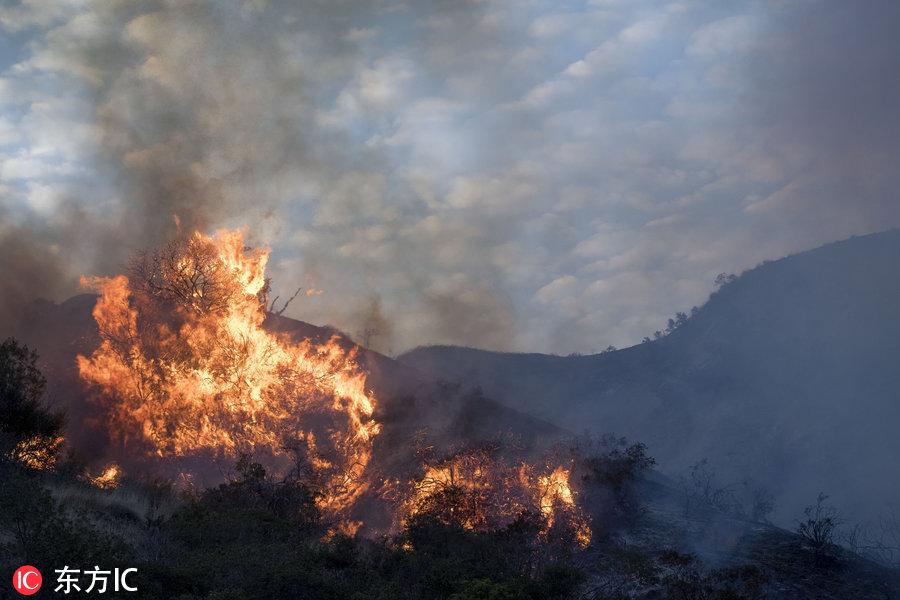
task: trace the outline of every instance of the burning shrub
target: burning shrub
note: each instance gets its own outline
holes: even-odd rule
[[[219,249],[212,239],[201,236],[194,236],[185,240],[171,242],[159,250],[138,252],[132,259],[129,268],[129,279],[135,299],[145,311],[160,308],[170,317],[186,311],[202,314],[225,314],[244,291],[239,280],[229,269],[229,265],[221,259]],[[256,294],[260,295],[268,290],[265,284]]]
[[[46,470],[54,468],[57,464],[64,440],[63,436],[35,435],[18,442],[9,453],[10,458],[31,469],[38,470]]]
[[[401,514],[405,520],[424,514],[446,525],[455,524],[465,529],[480,531],[499,530],[527,514],[538,515],[542,523],[542,534],[556,531],[584,548],[590,543],[591,531],[587,517],[578,507],[569,482],[570,468],[553,464],[549,458],[537,466],[502,454],[499,443],[475,448],[466,448],[439,459],[426,462],[423,476],[413,482],[402,503]]]
[[[137,254],[127,276],[85,280],[101,293],[93,311],[102,343],[90,357],[78,356],[80,377],[93,386],[106,412],[111,438],[131,455],[173,462],[190,478],[193,458],[204,457],[234,459],[246,452],[280,473],[286,473],[311,493],[324,518],[334,525],[332,533],[354,534],[362,522],[350,519],[351,511],[374,477],[367,469],[380,425],[373,417],[376,399],[366,391],[366,376],[356,362],[355,350],[346,350],[337,337],[322,345],[308,340],[297,342],[264,329],[269,285],[265,273],[268,251],[245,247],[240,231],[221,231],[211,236],[194,233],[160,249]],[[460,451],[442,460],[428,459],[419,478],[393,486],[393,501],[399,506],[395,531],[410,517],[425,512],[445,523],[456,522],[466,529],[484,531],[504,528],[526,511],[541,516],[543,535],[564,529],[584,547],[591,540],[589,523],[576,504],[566,461],[549,461],[534,465],[501,454],[499,447]]]
[[[100,489],[114,489],[118,486],[119,478],[121,474],[121,471],[118,465],[112,464],[103,469],[101,473],[95,476],[87,475],[86,480],[92,485]]]
[[[364,474],[379,425],[372,417],[376,400],[365,390],[365,374],[358,369],[353,351],[345,351],[336,338],[321,346],[308,341],[296,343],[265,330],[268,251],[245,247],[239,231],[221,231],[210,237],[197,232],[159,250],[140,254],[133,260],[129,277],[93,278],[84,282],[101,293],[93,312],[102,342],[90,357],[78,356],[80,376],[97,389],[106,409],[112,438],[132,450],[143,450],[149,456],[177,458],[205,455],[232,457],[247,451],[288,462],[284,447],[303,448],[318,473],[317,499],[321,509],[335,515],[345,512],[366,488]]]

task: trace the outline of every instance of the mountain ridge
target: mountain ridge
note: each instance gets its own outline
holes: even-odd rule
[[[585,356],[501,353],[442,346],[419,348],[398,356],[399,361],[435,378],[464,382],[507,405],[567,428],[612,431],[648,442],[651,451],[670,472],[684,472],[690,464],[709,456],[727,481],[751,480],[774,491],[779,498],[781,522],[787,522],[820,491],[831,492],[852,518],[867,519],[879,514],[879,501],[900,501],[900,482],[889,474],[900,459],[896,430],[900,419],[900,369],[895,368],[900,351],[900,229],[837,242],[777,260],[764,262],[721,287],[688,321],[663,338],[612,352]]]

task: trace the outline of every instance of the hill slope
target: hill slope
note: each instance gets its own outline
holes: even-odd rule
[[[615,432],[646,441],[664,469],[677,473],[702,457],[709,457],[725,483],[764,485],[777,495],[779,520],[786,523],[821,490],[830,493],[851,519],[869,518],[900,498],[900,360],[900,230],[842,241],[756,267],[713,294],[694,317],[665,338],[611,353],[580,357],[498,353],[455,347],[424,347],[401,356],[398,360],[432,376],[481,387],[489,397],[567,428]]]

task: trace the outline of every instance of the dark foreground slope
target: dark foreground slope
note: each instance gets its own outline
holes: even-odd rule
[[[711,510],[683,513],[680,493],[655,477],[638,481],[634,491],[641,505],[640,513],[582,550],[546,539],[523,522],[492,531],[470,531],[426,514],[389,538],[329,536],[303,488],[272,480],[253,470],[239,471],[230,482],[192,497],[179,496],[164,488],[126,479],[116,490],[99,490],[63,473],[29,472],[0,460],[0,567],[10,573],[22,563],[37,565],[45,574],[62,564],[126,566],[137,569],[128,582],[138,587],[138,594],[109,592],[105,597],[177,600],[363,599],[378,600],[516,600],[817,600],[890,599],[900,597],[900,574],[835,547],[818,557],[795,535],[763,523],[746,522]],[[53,578],[45,576],[41,597],[69,597],[52,593]],[[11,597],[13,591],[4,585],[0,597]]]
[[[579,357],[497,353],[457,347],[422,347],[399,357],[400,361],[432,376],[481,387],[487,396],[564,427],[616,432],[646,441],[664,469],[676,472],[707,456],[726,481],[766,486],[777,495],[779,519],[786,523],[820,491],[829,492],[849,517],[862,519],[880,513],[888,502],[900,500],[900,298],[900,230],[850,239],[758,266],[717,291],[692,319],[662,339],[607,354]]]

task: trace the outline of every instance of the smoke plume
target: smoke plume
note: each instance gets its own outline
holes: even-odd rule
[[[349,331],[365,331],[371,297],[379,298],[380,320],[391,325],[390,348],[398,352],[420,343],[454,343],[509,350],[586,351],[638,342],[675,312],[703,302],[717,272],[739,272],[761,261],[845,237],[900,225],[897,201],[897,6],[812,0],[794,5],[766,2],[725,5],[637,2],[572,5],[467,2],[226,0],[144,0],[137,2],[13,2],[0,6],[0,246],[0,268],[17,280],[3,287],[3,314],[35,295],[65,299],[79,275],[117,273],[134,249],[161,245],[182,230],[248,226],[248,243],[271,246],[275,294],[287,297],[300,285],[324,291],[295,301],[286,314]]]

